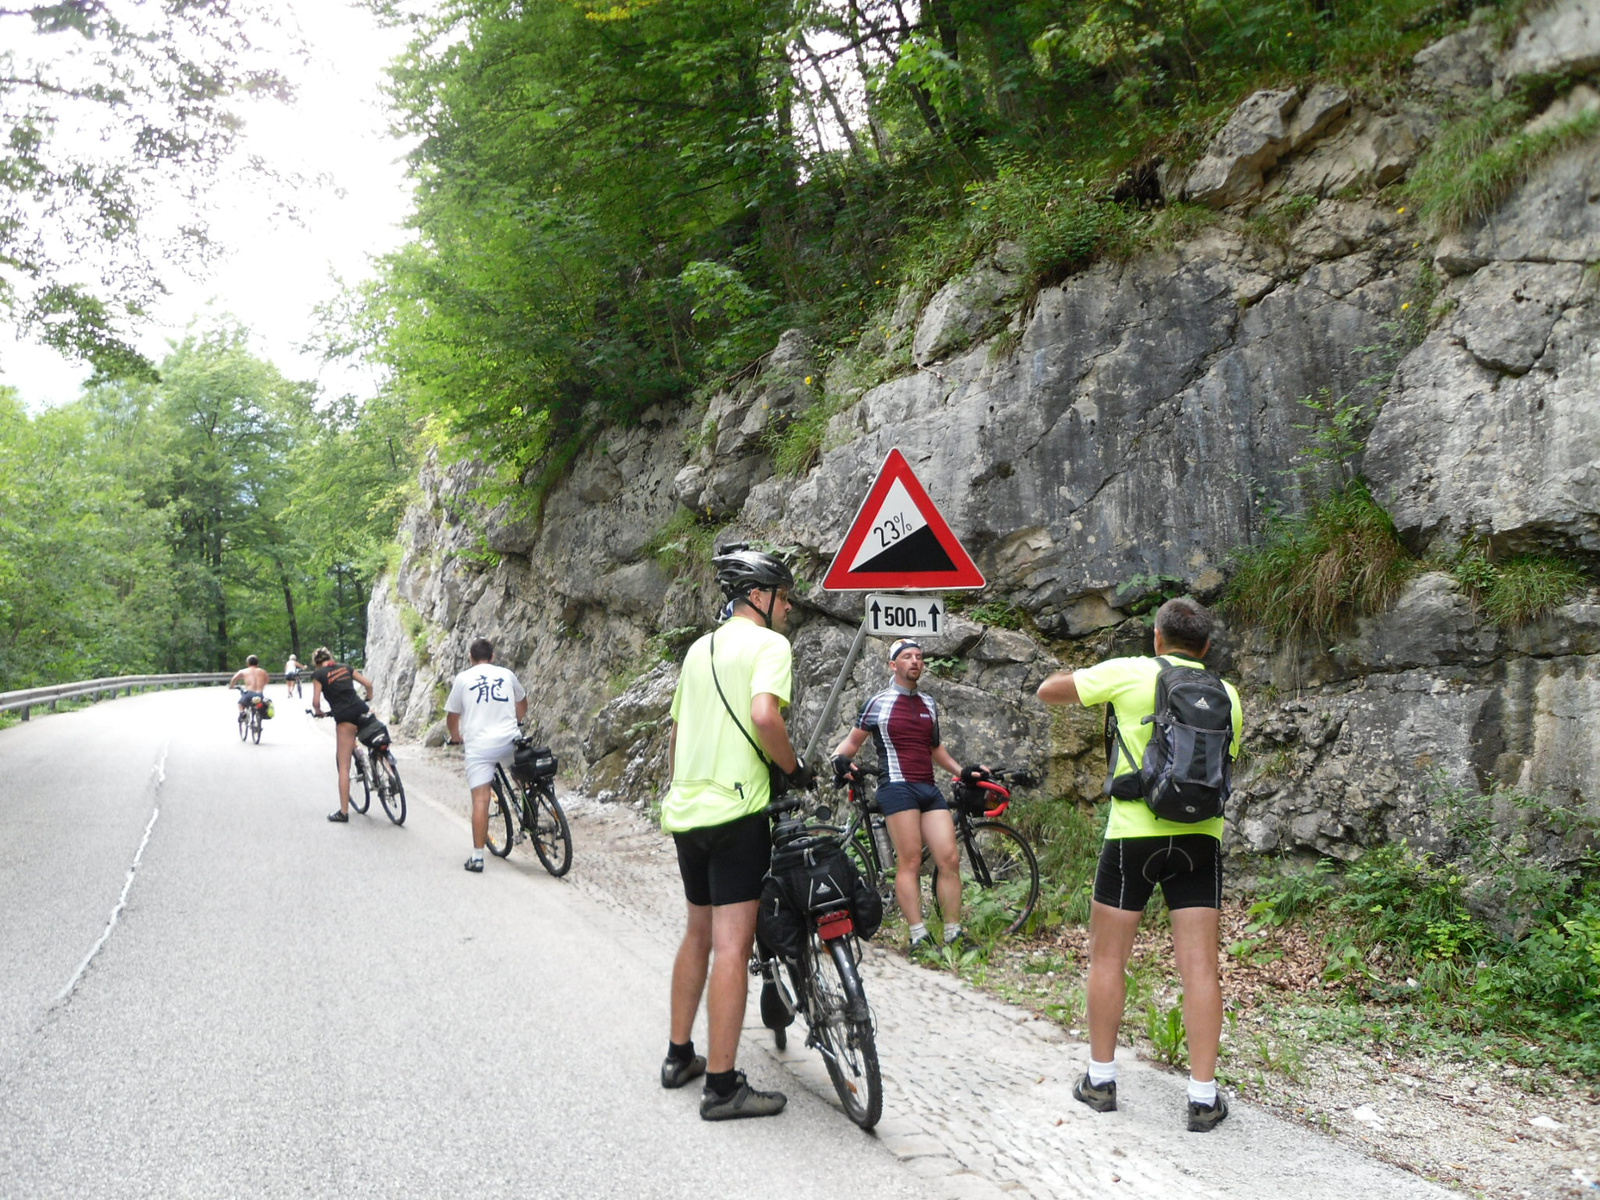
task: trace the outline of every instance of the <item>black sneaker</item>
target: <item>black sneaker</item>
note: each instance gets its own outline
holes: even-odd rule
[[[469,872],[478,873],[482,873],[484,869],[484,859],[476,857],[469,857],[464,864],[464,868]]]
[[[1187,1106],[1187,1127],[1190,1132],[1208,1132],[1227,1117],[1229,1111],[1225,1096],[1219,1091],[1213,1104],[1207,1106],[1191,1100]]]
[[[706,1069],[706,1059],[702,1056],[696,1055],[686,1060],[681,1060],[668,1056],[663,1062],[660,1075],[662,1087],[670,1089],[680,1088],[692,1080],[703,1075]]]
[[[725,1097],[719,1096],[707,1089],[703,1091],[700,1106],[700,1114],[703,1120],[712,1121],[771,1116],[782,1112],[786,1104],[786,1097],[783,1093],[758,1091],[750,1087],[742,1071],[736,1074],[738,1085],[733,1093]]]
[[[1098,1112],[1116,1111],[1117,1105],[1115,1080],[1099,1085],[1093,1084],[1087,1073],[1074,1085],[1073,1097]]]
[[[937,958],[937,946],[931,935],[924,935],[910,941],[908,949],[908,957],[913,961],[920,962],[931,956]]]
[[[349,819],[347,813],[340,811],[336,811],[328,814],[327,820],[336,823],[347,823]]]

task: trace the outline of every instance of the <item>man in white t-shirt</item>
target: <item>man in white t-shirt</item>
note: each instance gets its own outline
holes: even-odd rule
[[[483,872],[483,852],[487,836],[489,801],[496,763],[509,767],[514,757],[514,743],[527,708],[526,692],[514,673],[493,663],[493,645],[483,637],[472,642],[468,652],[473,665],[456,676],[446,706],[449,740],[464,744],[467,781],[471,790],[473,851],[464,865],[469,872]]]

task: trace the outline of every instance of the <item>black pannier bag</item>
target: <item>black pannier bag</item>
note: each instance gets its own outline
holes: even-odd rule
[[[513,774],[524,782],[535,783],[554,778],[558,769],[558,759],[548,747],[536,746],[532,738],[522,737],[515,740],[515,753],[512,766]]]
[[[775,852],[768,876],[764,881],[758,916],[758,934],[768,950],[792,961],[798,959],[805,938],[808,918],[844,906],[851,914],[856,936],[870,939],[883,924],[883,902],[876,890],[868,886],[842,846],[832,839],[818,839],[803,847]]]
[[[389,727],[369,711],[358,725],[357,734],[359,740],[371,750],[381,750],[387,748],[391,743]]]

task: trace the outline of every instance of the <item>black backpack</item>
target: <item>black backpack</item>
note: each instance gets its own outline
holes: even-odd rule
[[[1116,778],[1119,755],[1136,762],[1118,730],[1114,709],[1107,709],[1106,736],[1109,768],[1105,792],[1116,799],[1143,799],[1157,818],[1182,823],[1196,823],[1222,816],[1231,789],[1232,699],[1219,676],[1202,667],[1172,662],[1164,657],[1156,659],[1162,668],[1156,679],[1155,712],[1143,720],[1154,727],[1142,761],[1134,771]]]

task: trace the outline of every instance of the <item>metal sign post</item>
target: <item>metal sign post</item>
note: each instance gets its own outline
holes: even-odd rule
[[[868,632],[868,621],[864,619],[847,655],[842,668],[830,692],[823,711],[819,717],[801,758],[802,764],[809,762],[825,730],[832,719],[843,685],[860,653]]]

